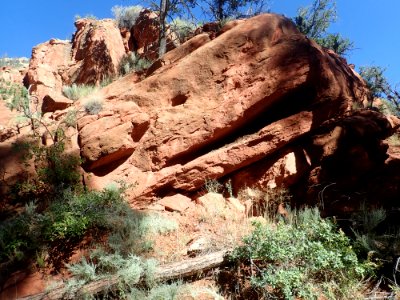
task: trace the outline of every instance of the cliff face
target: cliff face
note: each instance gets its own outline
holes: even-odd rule
[[[86,184],[99,189],[111,182],[121,180],[136,184],[129,199],[132,204],[142,206],[157,198],[177,194],[191,195],[202,188],[206,179],[231,179],[235,193],[245,186],[268,188],[295,186],[301,182],[315,185],[339,178],[347,183],[385,164],[387,146],[381,141],[392,134],[395,126],[379,113],[371,111],[353,111],[352,108],[365,101],[368,90],[360,76],[338,55],[321,47],[301,34],[290,20],[274,14],[264,14],[250,19],[229,23],[217,34],[200,33],[152,64],[146,76],[133,73],[118,79],[89,97],[103,101],[103,109],[99,114],[89,115],[81,108],[86,99],[73,103],[61,98],[62,85],[74,83],[97,83],[108,76],[115,76],[120,59],[136,43],[126,41],[111,21],[80,20],[76,23],[77,29],[72,43],[53,40],[35,47],[26,79],[42,103],[48,120],[59,121],[72,108],[78,111],[77,129],[71,134],[73,147],[85,161],[83,167],[87,175]],[[149,40],[153,48],[154,40],[147,36],[137,49],[142,55],[146,48],[145,42]],[[134,38],[138,30],[130,30]],[[54,105],[63,101],[63,105]],[[126,37],[126,30],[121,33]]]

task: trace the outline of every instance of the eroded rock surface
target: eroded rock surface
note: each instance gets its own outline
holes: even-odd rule
[[[123,180],[135,185],[130,194],[131,205],[141,205],[153,200],[179,194],[193,198],[207,179],[231,180],[233,193],[248,185],[260,188],[286,187],[305,182],[313,185],[334,179],[335,173],[334,166],[346,164],[345,174],[365,174],[385,163],[386,149],[382,141],[392,132],[396,122],[371,111],[352,112],[353,104],[366,102],[368,92],[365,83],[343,58],[321,47],[301,34],[290,20],[278,15],[265,14],[249,19],[232,22],[211,36],[208,32],[196,35],[155,62],[145,75],[131,74],[119,79],[97,92],[94,97],[103,101],[103,110],[97,115],[89,115],[82,110],[80,100],[72,104],[80,113],[78,119],[78,141],[86,172],[91,173],[86,182],[89,186],[100,188],[113,181]],[[77,23],[78,29],[71,52],[76,70],[69,74],[76,74],[61,80],[73,82],[81,76],[98,82],[101,70],[94,68],[95,77],[90,77],[89,67],[84,67],[87,53],[92,53],[96,43],[84,46],[85,37],[96,33],[96,41],[111,40],[103,30],[110,23],[85,20]],[[158,28],[151,21],[154,17],[148,10],[138,20],[144,27],[155,26],[148,36],[136,37],[139,27],[133,27],[123,42],[119,33],[116,43],[120,50],[113,52],[106,49],[107,62],[117,61],[130,46],[150,54],[155,41],[154,35]],[[50,100],[48,106],[55,105]]]

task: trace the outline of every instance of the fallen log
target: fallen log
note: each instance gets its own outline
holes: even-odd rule
[[[220,251],[174,263],[158,266],[154,274],[154,279],[158,282],[162,282],[177,279],[184,279],[223,265],[228,262],[227,257],[231,250],[223,250]],[[76,299],[76,295],[95,295],[103,291],[111,290],[119,284],[120,279],[118,275],[113,275],[108,278],[91,282],[81,287],[67,290],[66,286],[63,284],[60,286],[49,291],[34,295],[21,298],[18,299],[22,300],[45,300],[68,299]]]

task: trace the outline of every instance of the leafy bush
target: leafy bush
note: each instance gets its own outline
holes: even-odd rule
[[[319,44],[324,47],[334,50],[338,55],[345,55],[346,53],[354,48],[354,44],[349,39],[341,37],[340,34],[327,34],[327,31],[331,24],[336,21],[337,16],[336,9],[336,2],[329,0],[314,0],[310,7],[302,7],[298,10],[298,14],[293,20],[300,32],[315,40]]]
[[[80,179],[80,175],[78,171],[78,167],[81,162],[80,158],[74,155],[64,153],[65,146],[62,140],[62,131],[58,131],[57,138],[60,138],[60,141],[50,146],[44,146],[36,140],[30,140],[18,142],[13,145],[15,151],[21,153],[23,161],[26,163],[33,158],[36,172],[38,176],[33,182],[38,186],[44,186],[46,191],[56,191],[61,187],[70,187],[78,184]],[[52,139],[57,139],[54,135]]]
[[[196,29],[196,25],[194,23],[184,19],[178,18],[176,18],[171,22],[170,27],[172,31],[176,34],[180,42],[184,42],[191,32],[192,32]]]
[[[92,99],[88,101],[84,104],[85,111],[89,114],[94,115],[95,115],[99,113],[102,109],[103,108],[103,104],[101,100],[97,99]]]
[[[86,96],[92,93],[96,90],[96,87],[92,85],[78,85],[74,83],[70,86],[64,86],[62,91],[63,91],[64,96],[72,100],[77,100]]]
[[[280,222],[274,226],[268,224],[262,225],[256,222],[254,232],[244,239],[244,245],[237,248],[233,254],[233,258],[244,261],[249,264],[253,272],[251,279],[251,286],[267,298],[275,298],[294,299],[299,297],[305,299],[316,299],[322,296],[331,299],[348,299],[355,295],[354,287],[360,283],[370,271],[369,265],[359,262],[351,246],[350,241],[331,221],[322,219],[317,209],[306,209],[294,215],[292,222]]]
[[[140,12],[143,10],[143,6],[137,5],[139,6],[130,6],[126,7],[122,6],[116,6],[112,7],[112,12],[119,28],[125,28],[129,29],[135,24],[136,20],[139,16]]]
[[[152,62],[146,59],[138,57],[135,53],[132,52],[132,53],[125,55],[122,59],[119,66],[120,74],[124,75],[128,74],[132,72],[140,72],[148,68],[149,68],[152,63]]]
[[[7,262],[16,262],[21,261],[27,258],[27,253],[31,252],[32,249],[38,248],[37,237],[40,231],[38,230],[39,226],[39,220],[36,214],[36,206],[32,203],[28,203],[22,213],[14,217],[4,220],[0,224],[0,263]]]

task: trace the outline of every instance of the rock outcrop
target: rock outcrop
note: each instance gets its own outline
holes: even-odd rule
[[[105,79],[115,77],[119,71],[119,64],[125,53],[125,48],[120,31],[116,26],[114,20],[108,19],[102,20],[84,19],[80,19],[75,22],[77,30],[73,38],[72,57],[74,64],[68,71],[68,78],[70,83],[85,84],[99,84]]]
[[[367,110],[353,111],[354,105],[365,102],[368,92],[365,83],[346,61],[331,51],[327,51],[300,33],[289,19],[274,14],[263,14],[250,19],[231,22],[216,34],[200,33],[153,63],[145,75],[130,74],[117,80],[95,93],[94,97],[103,101],[103,109],[98,115],[88,115],[81,108],[81,101],[70,103],[47,96],[42,105],[49,111],[73,105],[79,113],[77,125],[78,143],[86,172],[86,184],[99,189],[113,181],[123,180],[134,185],[129,199],[133,205],[145,205],[156,198],[176,195],[194,197],[208,179],[230,180],[234,194],[244,187],[272,188],[294,186],[302,196],[313,193],[298,187],[323,186],[322,182],[355,183],[357,179],[378,169],[385,164],[387,146],[382,141],[393,132],[395,124],[379,113]],[[151,53],[157,28],[150,19],[156,17],[146,10],[138,20],[145,28],[153,26],[154,31],[138,40],[135,25],[123,41],[118,32],[117,38],[108,35],[117,29],[108,21],[78,21],[73,44],[61,44],[57,46],[70,49],[71,61],[67,70],[61,66],[69,57],[55,59],[57,67],[48,72],[54,82],[98,82],[103,74],[115,72],[117,62],[126,50],[133,46],[136,50]],[[108,57],[100,67],[100,60],[92,61],[97,46],[102,49],[96,57]],[[35,77],[37,88],[50,86]],[[51,53],[49,46],[41,45],[36,51],[42,47]],[[41,72],[31,70],[30,77]],[[116,46],[109,46],[114,38]],[[38,64],[37,58],[31,65]],[[54,113],[51,118],[59,119]],[[92,43],[85,44],[86,39]]]
[[[36,46],[32,51],[32,56],[27,74],[25,80],[26,85],[30,87],[30,92],[38,101],[38,109],[44,112],[51,112],[57,110],[66,108],[70,104],[62,95],[62,89],[64,85],[79,84],[89,84],[96,85],[100,84],[103,80],[115,77],[118,73],[119,64],[125,52],[124,43],[121,35],[113,20],[107,20],[80,19],[75,22],[77,30],[73,38],[72,42],[53,39],[48,42]]]
[[[125,126],[132,129],[131,135],[137,137],[122,161],[108,169],[105,164],[97,165],[96,159],[111,162],[106,157],[112,157],[110,152],[91,157],[85,149],[81,153],[88,162],[87,169],[110,180],[123,176],[133,182],[139,183],[134,195],[147,199],[176,192],[191,193],[202,187],[206,178],[232,178],[236,190],[245,184],[250,185],[258,184],[271,187],[294,183],[311,170],[312,159],[302,142],[328,120],[335,120],[348,114],[355,102],[362,102],[368,93],[365,84],[346,63],[335,54],[326,51],[312,41],[300,34],[291,21],[278,15],[266,14],[244,21],[235,23],[211,41],[207,34],[200,34],[167,54],[150,68],[147,78],[137,83],[127,84],[127,79],[115,82],[102,91],[107,110],[111,110],[115,116],[132,115],[131,119],[126,121]],[[81,150],[86,148],[86,134],[83,128],[80,132]],[[111,131],[106,130],[96,138],[113,139]],[[146,117],[138,124],[131,127],[137,115]],[[256,176],[245,176],[257,168]],[[130,135],[128,130],[121,137]]]
[[[44,96],[54,97],[54,95],[61,95],[61,92],[63,84],[63,74],[67,69],[67,68],[72,62],[70,53],[72,48],[71,42],[62,40],[52,39],[33,48],[29,68],[24,81],[29,88],[30,92],[38,101],[38,110],[42,106]]]

